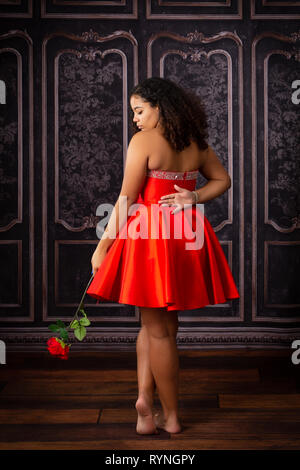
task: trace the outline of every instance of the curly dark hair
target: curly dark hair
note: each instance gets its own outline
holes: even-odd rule
[[[184,89],[173,81],[159,77],[151,77],[136,85],[130,92],[130,96],[135,95],[139,96],[153,107],[158,106],[160,114],[160,123],[164,130],[163,134],[175,151],[179,152],[190,145],[191,140],[196,141],[200,149],[205,149],[209,147],[206,141],[208,137],[207,128],[207,119],[204,107],[200,99],[192,90]],[[134,134],[140,131],[131,118],[131,129]]]

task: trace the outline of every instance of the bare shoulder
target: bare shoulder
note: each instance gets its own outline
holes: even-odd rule
[[[154,129],[151,129],[147,130],[143,130],[135,133],[132,137],[130,141],[130,144],[139,147],[139,146],[144,148],[145,147],[150,148],[153,144],[153,142],[160,138],[164,138],[163,137],[158,130]]]
[[[147,130],[139,131],[134,134],[133,135],[130,142],[132,141],[139,142],[145,142],[147,139],[150,140],[151,135],[152,137],[158,133],[155,129],[149,129],[151,130]]]
[[[150,140],[141,132],[136,132],[131,138],[129,143],[128,148],[133,149],[137,149],[138,151],[141,147],[142,148],[144,149],[147,144],[147,140]]]
[[[153,128],[149,129],[144,129],[141,131],[137,133],[140,134],[146,138],[152,139],[156,137],[161,139],[165,139],[161,131],[156,128]]]

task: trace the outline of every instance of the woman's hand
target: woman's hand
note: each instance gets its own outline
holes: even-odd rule
[[[92,259],[91,257],[92,270],[94,275],[94,277],[97,271],[100,267],[107,253],[108,249],[106,248],[100,248],[100,249],[97,247],[93,254]]]
[[[171,213],[174,214],[180,211],[184,206],[184,204],[194,204],[195,202],[195,194],[191,191],[187,190],[186,188],[182,188],[175,184],[174,185],[175,189],[179,192],[171,194],[170,194],[162,196],[158,202],[163,206],[170,206],[175,205],[178,207]]]

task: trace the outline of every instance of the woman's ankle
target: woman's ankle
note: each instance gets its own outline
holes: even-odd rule
[[[145,400],[151,406],[153,405],[154,397],[154,392],[151,390],[140,390],[138,394],[138,399],[141,398]]]
[[[166,422],[179,422],[179,414],[178,410],[174,411],[174,410],[170,411],[165,411],[164,414],[164,418]]]

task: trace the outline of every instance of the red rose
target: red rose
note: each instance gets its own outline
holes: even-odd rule
[[[47,342],[48,347],[47,349],[49,350],[50,354],[58,357],[61,359],[68,359],[69,347],[61,340],[55,337],[51,337]]]
[[[67,360],[68,358],[69,350],[69,346],[65,345],[65,346],[62,350],[62,352],[59,357],[61,358],[59,359],[63,359]]]

